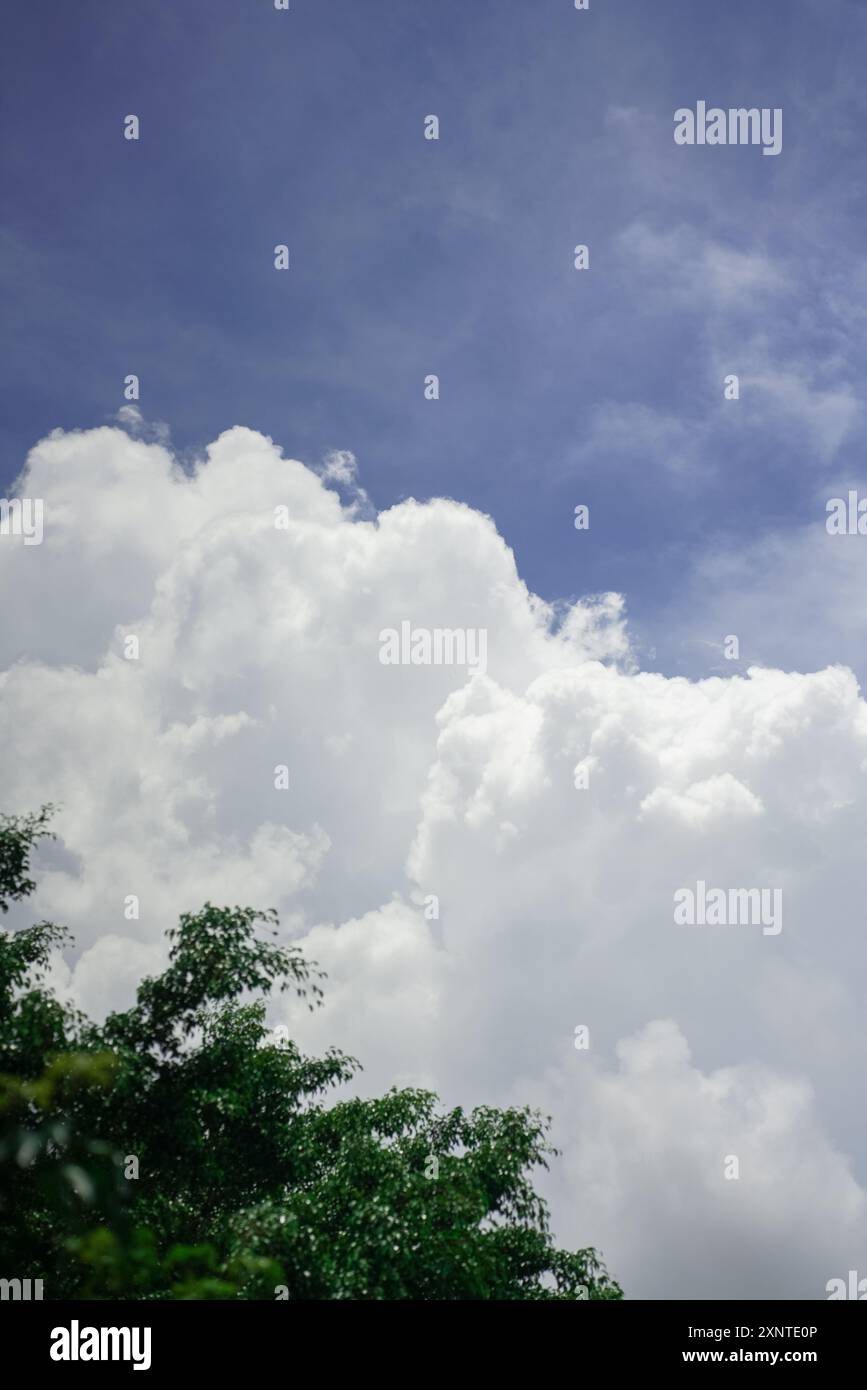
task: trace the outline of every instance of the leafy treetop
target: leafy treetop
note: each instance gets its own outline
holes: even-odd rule
[[[63,929],[44,922],[0,936],[0,1260],[3,1273],[43,1279],[47,1298],[560,1299],[623,1297],[592,1249],[564,1252],[553,1245],[545,1203],[532,1188],[531,1175],[554,1155],[544,1119],[529,1108],[444,1110],[430,1091],[394,1088],[381,1098],[325,1102],[327,1092],[353,1078],[359,1063],[334,1048],[313,1059],[266,1027],[266,1002],[272,991],[291,990],[312,1009],[321,1002],[320,973],[294,945],[279,945],[276,913],[207,904],[168,932],[168,963],[162,974],[142,980],[133,1006],[96,1024],[58,1000],[42,984],[52,953],[68,939]],[[0,909],[34,892],[28,868],[33,847],[48,832],[51,806],[36,815],[0,818]]]

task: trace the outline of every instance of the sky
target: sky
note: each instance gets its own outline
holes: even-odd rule
[[[402,3],[294,0],[284,13],[267,1],[189,0],[183,6],[83,0],[73,8],[38,1],[11,5],[2,76],[4,218],[0,257],[7,350],[0,483],[9,483],[46,429],[97,426],[122,406],[125,375],[140,376],[142,413],[169,424],[177,450],[196,452],[234,423],[260,429],[307,463],[334,449],[351,449],[378,509],[406,497],[453,496],[493,516],[533,590],[551,599],[612,588],[626,593],[646,663],[698,675],[713,664],[714,627],[674,643],[662,617],[716,554],[822,520],[830,484],[858,475],[865,426],[860,398],[863,316],[863,5],[827,0],[770,5],[599,0],[585,13],[563,0]],[[671,137],[673,110],[699,101],[784,108],[783,156],[764,159],[757,148],[678,148]],[[591,529],[578,536],[571,521],[577,503],[591,505]],[[749,630],[757,657],[777,659],[767,633]],[[723,377],[740,374],[741,401],[723,401]],[[290,272],[273,271],[274,245],[290,246]],[[590,246],[590,272],[573,269],[574,245]],[[127,113],[141,119],[139,142],[121,138]],[[423,140],[425,115],[439,115],[440,141]],[[440,376],[440,400],[424,400],[427,374]]]
[[[563,1159],[547,1181],[559,1237],[600,1247],[629,1294],[645,1297],[812,1297],[867,1257],[863,905],[867,746],[866,538],[828,534],[825,506],[864,481],[864,82],[867,12],[857,0],[790,0],[786,5],[633,0],[436,3],[190,0],[148,4],[11,0],[0,64],[0,285],[3,343],[0,493],[45,500],[45,542],[0,535],[0,587],[15,600],[0,633],[0,714],[6,811],[58,802],[60,841],[42,854],[38,911],[69,923],[79,944],[56,964],[56,985],[93,1013],[124,1003],[142,971],[159,968],[165,926],[209,897],[279,907],[285,931],[329,969],[328,1004],[315,1019],[287,1019],[311,1050],[334,1043],[363,1058],[366,1087],[429,1083],[451,1102],[536,1103],[553,1115]],[[695,883],[783,889],[783,928],[674,926],[672,892]],[[405,621],[487,632],[486,670],[382,665],[377,635]],[[782,149],[676,145],[673,113],[697,104],[782,110]],[[128,373],[141,381],[134,407],[123,396]],[[141,918],[124,919],[126,895],[141,899]],[[741,1178],[722,1177],[728,1155],[740,1156]],[[140,139],[123,138],[127,115],[139,116]],[[573,1046],[578,1025],[590,1027],[590,1051]]]

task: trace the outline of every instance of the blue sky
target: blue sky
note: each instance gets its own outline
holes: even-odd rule
[[[693,0],[597,0],[582,14],[568,0],[399,2],[395,0],[295,0],[286,14],[266,0],[186,0],[182,6],[79,0],[75,7],[12,0],[2,61],[3,203],[0,260],[6,342],[0,484],[10,485],[31,446],[49,430],[105,424],[121,404],[124,375],[140,375],[144,416],[169,423],[176,449],[195,452],[229,425],[243,423],[269,434],[291,455],[313,464],[329,449],[350,449],[378,509],[407,496],[449,495],[492,514],[530,587],[550,599],[614,588],[625,594],[645,665],[687,669],[694,658],[665,648],[669,612],[710,551],[733,554],[816,522],[837,480],[858,481],[865,435],[859,399],[864,350],[863,5],[835,0],[696,5]],[[674,109],[697,102],[783,108],[783,154],[766,159],[757,148],[677,148],[672,139]],[[571,523],[576,502],[591,505],[591,531],[578,535]],[[742,401],[723,403],[722,376],[740,373]],[[291,271],[274,272],[273,246],[290,245]],[[140,142],[121,138],[125,114],[141,117]],[[572,247],[590,245],[590,272],[573,270]],[[440,375],[441,400],[424,401],[423,378]],[[422,139],[427,113],[441,119],[440,142]]]

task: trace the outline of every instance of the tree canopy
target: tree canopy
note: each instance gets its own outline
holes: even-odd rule
[[[265,1023],[271,991],[291,991],[310,1009],[322,1002],[321,973],[292,945],[279,944],[275,912],[207,904],[167,932],[170,948],[166,970],[139,983],[135,1005],[96,1024],[58,1000],[43,982],[53,952],[70,940],[63,928],[44,921],[0,936],[0,1276],[41,1279],[50,1299],[615,1299],[623,1296],[592,1248],[569,1253],[554,1246],[545,1204],[532,1187],[531,1176],[554,1156],[545,1119],[530,1108],[444,1110],[434,1093],[395,1088],[379,1099],[336,1099],[328,1094],[354,1076],[360,1064],[334,1048],[314,1059]],[[51,806],[36,814],[0,817],[0,912],[36,891],[29,874],[32,849],[49,832]]]

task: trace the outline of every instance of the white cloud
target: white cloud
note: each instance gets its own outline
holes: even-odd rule
[[[754,249],[744,250],[707,239],[698,228],[682,223],[661,230],[640,218],[626,227],[617,237],[620,254],[639,267],[651,291],[695,312],[706,312],[708,308],[718,312],[754,307],[758,296],[770,301],[788,289],[787,277],[774,260]]]
[[[114,417],[133,437],[139,437],[168,447],[170,441],[170,429],[167,423],[163,421],[148,421],[137,405],[127,404],[118,409]]]
[[[164,447],[109,429],[50,436],[31,454],[25,490],[47,501],[44,545],[0,547],[0,580],[17,595],[18,624],[0,632],[0,717],[6,810],[58,801],[61,845],[45,851],[38,910],[70,924],[80,946],[55,978],[93,1012],[127,1000],[135,977],[159,966],[164,928],[206,899],[278,907],[287,932],[330,972],[323,1011],[286,1017],[306,1047],[342,1046],[362,1058],[366,1090],[412,1080],[465,1103],[534,1100],[551,1106],[565,1154],[551,1180],[557,1230],[574,1244],[598,1243],[631,1292],[820,1296],[826,1280],[852,1267],[854,1242],[864,1239],[865,1136],[854,1057],[864,1059],[863,845],[867,712],[852,674],[838,667],[806,675],[756,667],[736,677],[695,682],[634,671],[621,600],[614,594],[556,611],[528,592],[491,520],[453,501],[405,502],[371,520],[358,514],[356,463],[341,455],[317,476],[250,429],[226,432],[191,471],[181,470]],[[751,928],[677,928],[672,920],[673,891],[700,878],[710,884],[783,889],[785,930],[776,939]],[[380,664],[378,633],[407,619],[417,626],[486,629],[488,672]],[[723,1182],[722,1158],[740,1154],[742,1178]],[[591,1052],[571,1047],[577,1023],[591,1026]],[[124,920],[126,895],[139,896],[140,920]],[[139,660],[124,660],[124,637],[139,637]],[[357,490],[345,508],[328,480]],[[590,767],[588,789],[574,787],[576,765]],[[289,767],[289,790],[274,788],[277,766]],[[289,529],[274,528],[278,506],[288,507]],[[439,917],[424,916],[426,896],[439,899]]]
[[[694,783],[680,791],[669,786],[654,788],[641,803],[640,813],[642,817],[655,816],[666,816],[687,826],[696,826],[702,829],[716,828],[730,818],[761,816],[763,808],[760,800],[728,771]]]
[[[618,1045],[615,1066],[596,1066],[584,1055],[537,1090],[535,1100],[565,1118],[557,1137],[565,1151],[562,1168],[553,1170],[551,1189],[571,1244],[581,1243],[581,1232],[592,1225],[612,1264],[636,1298],[824,1298],[827,1281],[863,1263],[867,1202],[844,1157],[824,1139],[811,1090],[802,1080],[750,1063],[704,1072],[692,1064],[686,1039],[673,1022],[656,1020]]]

